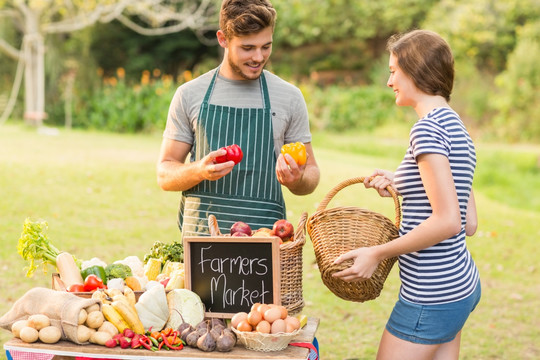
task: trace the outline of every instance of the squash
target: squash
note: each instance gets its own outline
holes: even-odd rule
[[[163,329],[169,317],[169,311],[165,289],[163,285],[158,283],[146,291],[140,296],[138,301],[135,306],[140,320],[143,325],[145,330],[152,328],[153,331],[159,331]]]
[[[66,288],[68,288],[74,284],[83,284],[84,282],[80,270],[76,264],[74,259],[72,255],[66,252],[62,252],[56,256],[56,266],[58,270],[60,277]]]

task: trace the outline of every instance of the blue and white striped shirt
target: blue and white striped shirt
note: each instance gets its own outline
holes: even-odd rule
[[[457,193],[461,215],[461,232],[429,248],[399,256],[400,277],[402,282],[400,294],[407,301],[423,304],[439,304],[457,301],[466,297],[472,293],[477,283],[479,276],[476,266],[466,246],[465,235],[466,214],[476,163],[476,155],[473,143],[464,125],[458,115],[451,108],[437,108],[415,123],[411,130],[409,147],[403,160],[395,173],[395,186],[402,196],[402,220],[400,228],[400,236],[406,234],[428,218],[433,213],[421,179],[416,159],[420,154],[433,153],[448,157]]]

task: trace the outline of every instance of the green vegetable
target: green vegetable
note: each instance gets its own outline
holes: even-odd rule
[[[118,263],[112,263],[114,264],[109,264],[105,269],[107,280],[115,278],[119,278],[124,279],[129,276],[132,276],[132,272],[130,267],[124,264]]]
[[[176,262],[183,262],[184,254],[183,247],[183,243],[175,242],[168,244],[163,243],[157,240],[153,245],[149,252],[144,256],[143,261],[146,264],[150,258],[153,258],[161,260],[162,267],[167,261]]]
[[[105,268],[99,265],[95,265],[89,267],[82,270],[81,271],[81,275],[83,279],[86,279],[88,275],[93,274],[95,275],[102,280],[104,284],[107,284],[107,274]]]
[[[25,267],[27,277],[32,277],[39,264],[43,266],[43,272],[46,273],[48,264],[56,267],[56,258],[61,252],[50,242],[47,236],[44,232],[48,227],[47,221],[40,221],[32,222],[28,217],[25,221],[21,235],[18,241],[17,250],[24,260],[28,260],[30,263],[28,267]]]

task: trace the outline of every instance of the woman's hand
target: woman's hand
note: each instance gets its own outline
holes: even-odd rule
[[[382,259],[378,259],[376,248],[374,247],[361,247],[341,255],[335,259],[334,264],[339,264],[347,260],[353,260],[353,265],[347,269],[334,273],[332,276],[340,278],[346,282],[362,281],[370,278],[376,269]]]
[[[376,169],[374,173],[368,177],[364,178],[364,184],[366,188],[374,188],[377,190],[381,197],[390,197],[392,196],[386,188],[389,186],[391,186],[397,194],[397,191],[394,186],[394,173],[386,170]]]

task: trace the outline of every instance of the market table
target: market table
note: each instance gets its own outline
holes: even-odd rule
[[[97,359],[129,359],[133,360],[154,359],[158,360],[169,359],[183,359],[202,360],[206,359],[253,360],[277,359],[300,360],[308,359],[310,349],[294,346],[288,346],[285,350],[269,352],[261,352],[246,349],[243,345],[237,344],[231,352],[222,353],[217,351],[211,352],[206,352],[186,346],[182,351],[159,351],[153,352],[141,349],[133,349],[109,348],[97,345],[79,345],[66,341],[61,341],[55,344],[46,344],[39,342],[29,344],[23,342],[19,339],[14,338],[4,344],[4,349],[11,354],[12,360],[17,360],[37,358],[42,359],[66,360],[79,357]],[[291,342],[296,343],[312,343],[319,325],[319,319],[309,317],[306,325]]]

